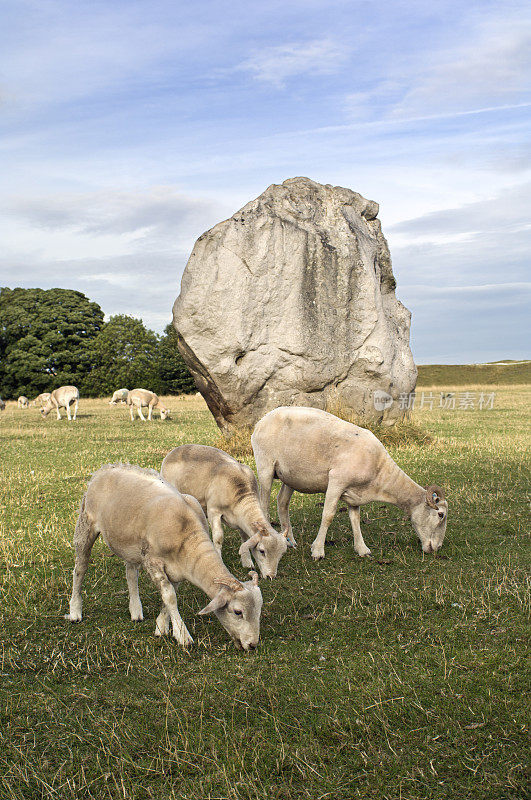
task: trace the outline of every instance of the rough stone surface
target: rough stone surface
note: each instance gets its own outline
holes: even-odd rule
[[[174,325],[178,335],[179,348],[220,428],[251,426],[269,410],[282,405],[302,405],[331,410],[349,409],[364,417],[391,423],[403,414],[398,402],[399,394],[413,391],[417,374],[409,346],[410,312],[397,300],[389,250],[377,216],[379,205],[348,189],[319,184],[301,176],[272,186],[229,218],[198,238],[183,275],[181,292],[174,305]],[[391,395],[387,405],[382,391]]]

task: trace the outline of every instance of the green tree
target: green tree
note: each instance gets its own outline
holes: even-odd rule
[[[193,378],[186,365],[177,347],[177,336],[175,330],[171,324],[166,326],[164,333],[159,342],[158,351],[158,373],[161,384],[161,390],[163,394],[171,394],[192,393],[196,391],[196,387]]]
[[[153,331],[146,329],[142,321],[127,315],[115,315],[105,324],[99,334],[91,343],[87,352],[88,361],[93,365],[82,386],[82,390],[85,395],[93,397],[111,395],[116,389],[124,387],[129,389],[144,388],[157,392],[161,392],[162,386],[158,373],[158,337]]]
[[[87,346],[97,336],[103,325],[103,312],[98,304],[91,301],[81,292],[65,289],[12,289],[4,287],[0,289],[0,395],[9,398],[22,394],[29,396],[67,384],[81,385],[91,366],[87,358]]]

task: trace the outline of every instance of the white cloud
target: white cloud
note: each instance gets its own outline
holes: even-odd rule
[[[329,75],[334,73],[344,66],[348,55],[348,49],[343,45],[328,38],[298,43],[292,43],[267,47],[247,59],[238,65],[237,69],[250,72],[256,79],[271,84],[277,88],[283,88],[287,79],[302,75]]]
[[[497,193],[496,196],[464,204],[459,207],[443,209],[394,224],[388,229],[397,245],[402,246],[408,243],[417,243],[432,242],[436,244],[444,244],[463,241],[487,234],[491,236],[496,233],[500,235],[500,245],[503,235],[508,236],[531,229],[531,183],[524,183]]]
[[[136,191],[106,191],[75,193],[57,193],[49,196],[12,198],[5,204],[4,211],[31,230],[30,238],[36,241],[50,241],[55,237],[67,237],[69,242],[78,239],[78,247],[73,250],[74,257],[85,254],[86,241],[98,242],[110,253],[125,249],[132,251],[147,247],[152,249],[169,248],[176,249],[190,247],[197,236],[221,218],[222,204],[211,200],[191,197],[176,191],[171,187],[162,186]]]
[[[408,81],[409,85],[402,98],[393,108],[392,115],[399,118],[408,117],[414,114],[431,115],[443,115],[454,112],[467,112],[476,113],[485,107],[518,105],[522,100],[522,96],[531,91],[531,25],[528,18],[490,21],[479,26],[473,31],[466,44],[461,44],[454,48],[442,49],[432,54],[422,53],[422,66],[417,62],[418,73],[411,76]]]

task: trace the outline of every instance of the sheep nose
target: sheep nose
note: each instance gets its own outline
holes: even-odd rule
[[[248,649],[253,650],[255,650],[257,646],[255,643],[249,643],[248,645]]]

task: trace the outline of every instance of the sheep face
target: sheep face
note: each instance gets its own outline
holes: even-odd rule
[[[448,505],[446,500],[440,500],[435,508],[424,501],[415,506],[411,514],[411,519],[413,527],[421,543],[422,549],[424,553],[436,552],[441,548],[445,536],[447,523]]]
[[[271,533],[265,528],[257,531],[252,537],[242,544],[239,550],[240,556],[243,556],[246,550],[250,552],[260,570],[261,576],[272,580],[276,575],[280,560],[287,550],[287,540],[285,536],[276,532],[273,528]]]
[[[261,592],[255,581],[250,581],[240,584],[241,589],[236,590],[223,586],[207,606],[198,613],[203,614],[214,613],[221,624],[230,635],[237,647],[247,651],[256,648],[259,640],[260,626],[260,618],[263,600]]]
[[[163,420],[171,418],[171,414],[170,409],[164,408],[160,411],[161,416],[161,420]]]

